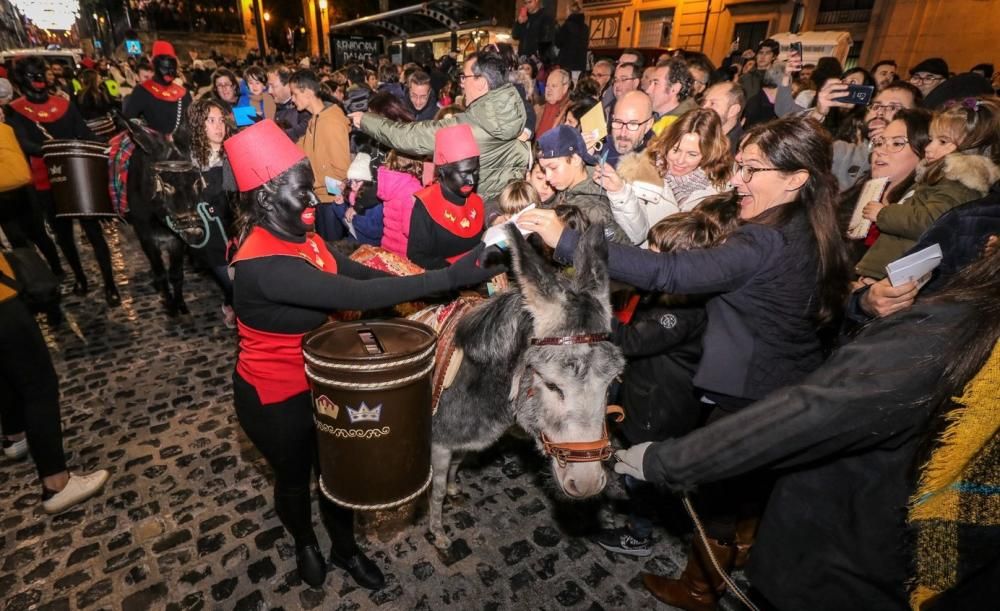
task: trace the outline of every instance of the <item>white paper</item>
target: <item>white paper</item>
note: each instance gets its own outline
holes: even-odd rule
[[[873,201],[880,201],[888,184],[889,179],[886,177],[872,179],[866,182],[861,192],[852,215],[849,226],[847,237],[854,240],[863,239],[867,236],[871,228],[872,222],[862,216],[862,211],[867,204]]]
[[[535,208],[535,204],[531,204],[524,209],[513,216],[506,222],[489,227],[484,233],[481,241],[487,246],[497,245],[501,248],[506,248],[506,241],[507,235],[504,227],[512,224],[525,236],[533,232],[522,229],[515,224],[519,217],[526,212]]]
[[[934,244],[926,248],[912,254],[893,261],[886,266],[886,271],[891,284],[896,287],[911,281],[916,282],[919,289],[930,279],[932,273],[940,264],[942,257],[942,252],[939,244]]]

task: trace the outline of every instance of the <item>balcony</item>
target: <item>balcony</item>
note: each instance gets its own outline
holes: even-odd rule
[[[830,25],[851,24],[866,23],[871,19],[872,9],[859,9],[857,10],[819,11],[817,18],[816,25]]]

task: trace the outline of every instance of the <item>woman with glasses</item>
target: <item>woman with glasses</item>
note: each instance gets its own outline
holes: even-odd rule
[[[235,73],[226,68],[219,68],[211,76],[212,88],[206,95],[224,104],[225,107],[230,110],[238,104],[240,95],[238,79]]]
[[[837,322],[847,294],[848,270],[843,241],[836,224],[836,181],[831,173],[832,151],[830,138],[815,122],[801,118],[785,118],[750,129],[742,142],[731,177],[739,198],[743,223],[722,245],[702,250],[658,254],[633,247],[609,244],[609,272],[613,279],[646,290],[677,294],[712,294],[706,305],[708,322],[703,344],[704,352],[693,381],[702,402],[709,408],[708,422],[733,414],[778,389],[801,381],[821,364],[825,356],[820,330]],[[754,529],[754,511],[771,490],[768,483],[743,478],[703,489],[695,503],[708,527],[711,549],[725,571],[746,560]],[[706,549],[698,542],[679,581],[647,574],[644,584],[662,601],[685,608],[713,608],[724,587],[706,562]],[[538,233],[559,260],[570,264],[579,233],[565,229],[552,210],[532,210],[518,219],[519,228]]]

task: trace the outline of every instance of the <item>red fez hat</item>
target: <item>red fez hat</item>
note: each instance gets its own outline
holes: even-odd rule
[[[80,60],[80,64],[85,68],[89,69],[93,69],[96,64],[92,58],[88,57],[84,57]]]
[[[232,168],[237,185],[241,192],[253,190],[281,174],[306,157],[305,153],[289,138],[273,120],[265,119],[243,130],[224,142],[224,147]]]
[[[437,130],[435,136],[434,164],[439,166],[445,164],[456,162],[461,160],[479,156],[480,152],[470,125],[463,123]]]
[[[156,40],[152,46],[151,57],[155,58],[156,56],[164,55],[175,58],[177,57],[173,46],[170,42],[160,40]]]

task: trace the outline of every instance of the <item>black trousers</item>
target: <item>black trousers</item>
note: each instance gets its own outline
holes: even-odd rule
[[[34,317],[20,299],[15,297],[0,303],[0,420],[5,434],[26,433],[28,445],[40,477],[52,476],[66,470],[65,456],[63,452],[58,380],[46,345]]]
[[[235,372],[233,376],[234,400],[238,419],[244,431],[272,468],[275,476],[275,507],[282,524],[295,540],[296,546],[315,545],[317,541],[312,525],[311,490],[314,469],[318,469],[317,444],[311,397],[308,391],[294,396],[282,402],[265,405],[261,403],[256,389]],[[319,503],[323,521],[330,534],[334,553],[344,559],[353,555],[357,549],[353,531],[354,511],[336,505],[321,495]]]
[[[0,224],[13,247],[30,247],[30,243],[34,243],[45,258],[53,273],[60,276],[63,272],[56,246],[45,230],[43,212],[35,198],[31,196],[29,188],[23,188],[0,194]]]
[[[50,191],[42,191],[30,189],[36,207],[44,211],[56,236],[56,241],[67,260],[77,279],[86,279],[76,244],[74,233],[74,218],[56,218],[55,213],[55,205]],[[78,218],[79,223],[93,249],[105,287],[115,286],[111,263],[110,250],[106,242],[99,220],[92,218]]]

